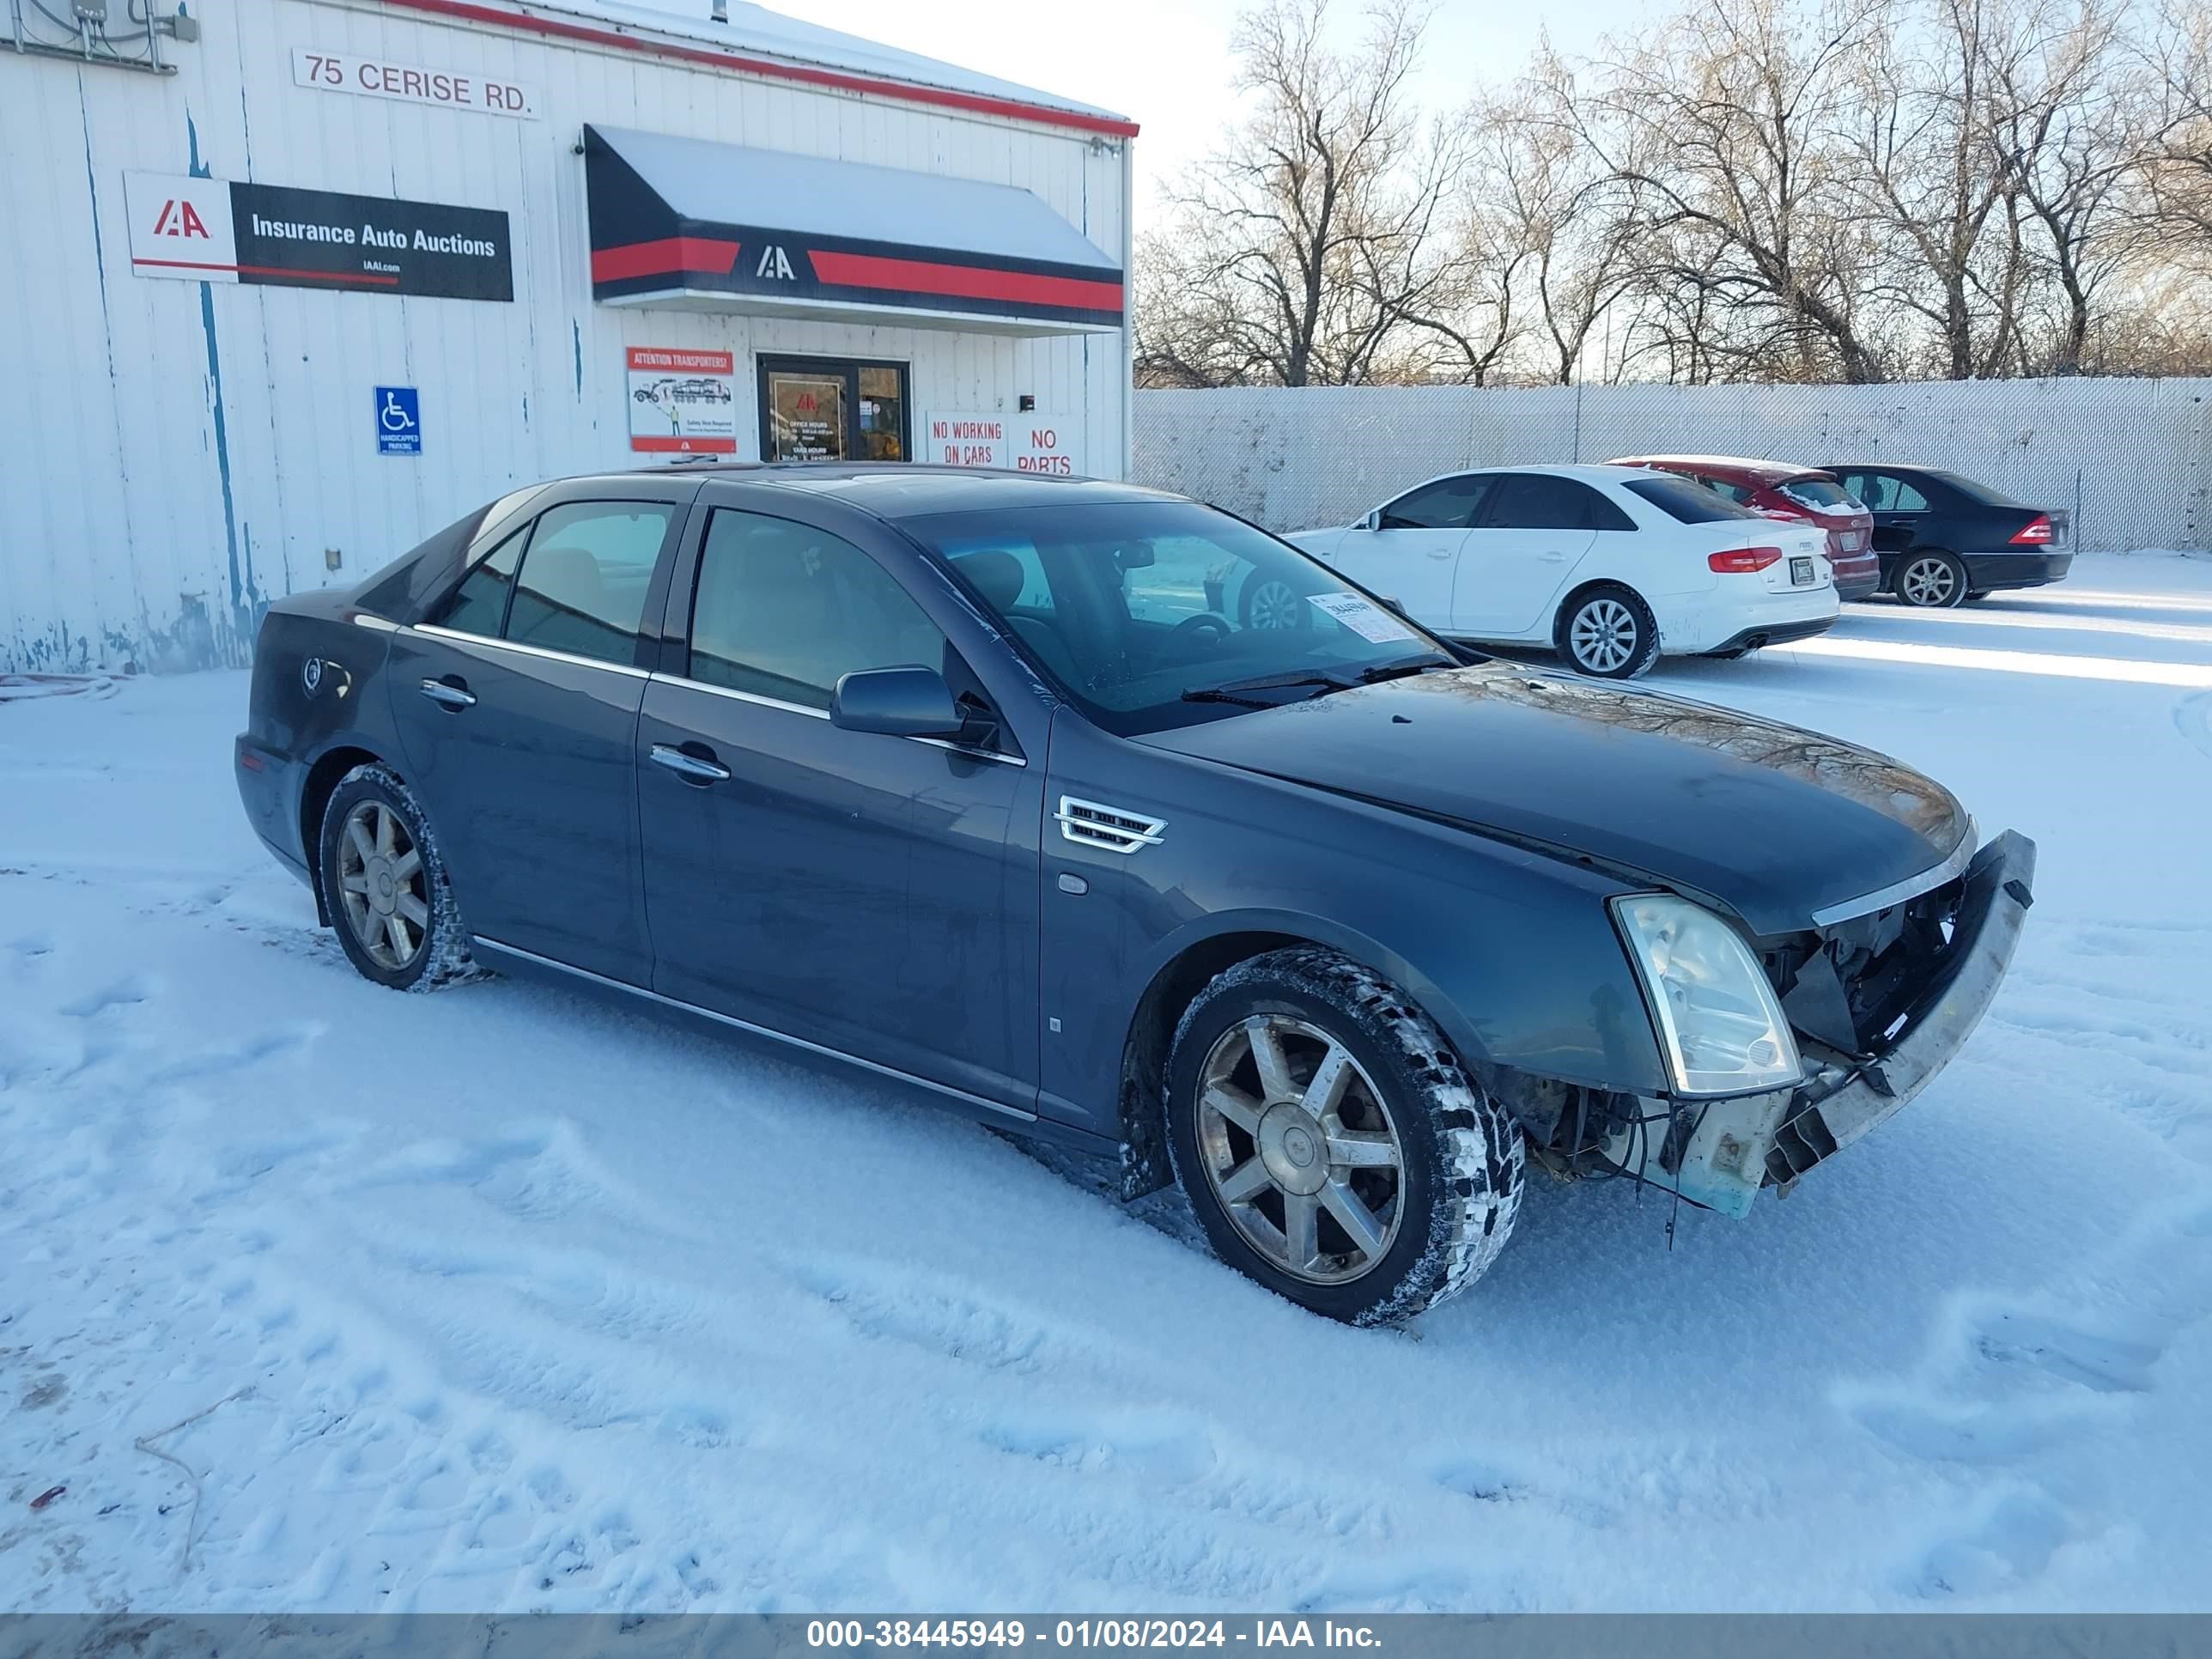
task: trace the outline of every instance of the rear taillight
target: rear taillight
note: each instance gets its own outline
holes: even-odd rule
[[[1712,553],[1708,557],[1709,568],[1716,573],[1746,574],[1761,571],[1778,562],[1784,556],[1779,547],[1764,546]]]
[[[2048,515],[2039,514],[2010,538],[2011,544],[2027,545],[2046,545],[2053,540],[2054,530]]]

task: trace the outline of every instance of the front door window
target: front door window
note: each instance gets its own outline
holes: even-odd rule
[[[763,358],[760,365],[761,456],[767,461],[903,460],[907,459],[908,372],[905,365],[820,359]]]

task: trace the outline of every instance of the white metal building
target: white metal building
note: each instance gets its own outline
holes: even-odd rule
[[[1132,396],[1125,312],[1134,125],[1124,118],[738,3],[724,21],[581,0],[155,0],[158,21],[117,0],[0,0],[0,672],[191,668],[246,661],[261,605],[296,588],[354,579],[512,484],[581,470],[663,464],[690,453],[942,460],[1122,477],[1129,464]]]

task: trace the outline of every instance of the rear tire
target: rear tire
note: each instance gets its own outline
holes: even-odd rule
[[[1274,577],[1246,583],[1239,598],[1239,623],[1242,629],[1270,631],[1301,629],[1308,626],[1312,610],[1288,583]]]
[[[1577,672],[1595,678],[1625,680],[1639,678],[1650,672],[1662,654],[1659,630],[1650,609],[1632,589],[1608,583],[1577,596],[1563,607],[1555,623],[1554,648]]]
[[[1954,608],[1965,599],[1969,591],[1967,573],[1962,562],[1948,552],[1933,551],[1911,554],[1899,562],[1893,590],[1898,599],[1910,607],[1924,609]]]
[[[392,989],[427,992],[474,971],[466,933],[432,828],[419,801],[402,779],[384,765],[372,763],[354,768],[341,779],[325,807],[319,838],[321,889],[342,948],[362,975]]]
[[[1296,947],[1255,957],[1218,975],[1192,1003],[1179,1024],[1167,1071],[1168,1140],[1175,1172],[1217,1255],[1262,1285],[1319,1315],[1364,1326],[1408,1318],[1465,1289],[1488,1268],[1511,1234],[1522,1191],[1525,1152],[1518,1125],[1464,1072],[1436,1025],[1394,986],[1351,958],[1316,947]]]

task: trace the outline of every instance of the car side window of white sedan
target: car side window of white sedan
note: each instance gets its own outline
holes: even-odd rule
[[[1483,523],[1486,529],[1634,530],[1634,522],[1623,512],[1593,489],[1577,480],[1546,474],[1507,474],[1500,482]]]
[[[1439,479],[1417,488],[1380,510],[1377,528],[1465,530],[1472,526],[1490,492],[1494,475],[1467,474]]]

